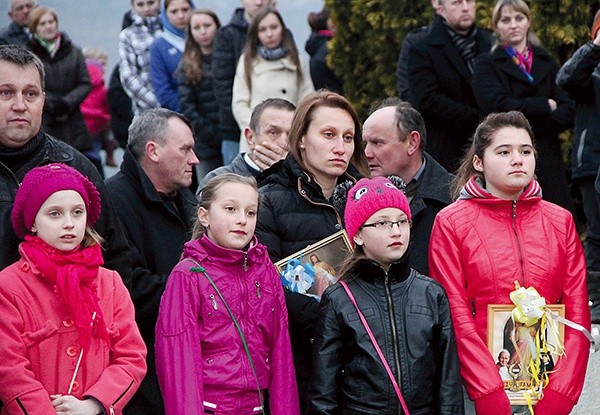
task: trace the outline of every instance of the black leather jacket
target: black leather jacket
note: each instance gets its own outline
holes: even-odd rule
[[[380,347],[399,385],[411,415],[450,414],[463,414],[463,396],[456,345],[447,297],[442,286],[433,280],[414,271],[408,265],[408,254],[391,266],[387,274],[375,261],[365,259],[358,262],[346,280]],[[340,283],[326,289],[321,301],[314,348],[313,371],[309,396],[310,403],[309,414],[380,414],[401,414],[402,410],[391,382],[358,316],[355,308]]]

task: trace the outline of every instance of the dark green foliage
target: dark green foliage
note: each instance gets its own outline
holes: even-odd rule
[[[407,33],[416,28],[428,24],[434,13],[429,0],[326,0],[326,4],[332,9],[332,17],[336,26],[336,34],[331,44],[332,50],[329,57],[329,62],[334,69],[344,80],[344,89],[346,97],[352,102],[363,119],[369,107],[374,101],[390,96],[396,95],[396,66],[402,40]],[[534,17],[533,27],[542,44],[558,61],[563,62],[582,44],[588,41],[593,10],[597,8],[598,0],[528,0]],[[495,1],[478,1],[478,21],[480,26],[490,28],[492,11]]]

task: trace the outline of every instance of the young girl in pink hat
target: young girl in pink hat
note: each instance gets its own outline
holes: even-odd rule
[[[146,349],[134,320],[134,307],[118,273],[102,268],[101,237],[91,228],[100,215],[101,203],[100,196],[94,185],[78,171],[64,164],[51,164],[33,169],[25,176],[16,196],[11,219],[16,233],[24,241],[19,245],[20,260],[0,272],[0,398],[3,405],[0,414],[91,414],[119,414],[138,387],[146,371],[145,357]]]
[[[411,218],[409,203],[403,192],[387,178],[377,177],[372,179],[361,178],[348,192],[344,215],[347,232],[355,250],[341,267],[341,281],[325,290],[321,300],[313,352],[313,374],[310,386],[308,414],[409,414],[463,414],[463,401],[456,345],[447,297],[441,285],[410,268],[408,264]],[[403,186],[398,178],[398,185]]]

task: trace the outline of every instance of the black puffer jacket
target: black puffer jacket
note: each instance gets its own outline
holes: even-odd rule
[[[346,280],[350,289],[367,321],[395,377],[411,415],[464,414],[463,397],[457,351],[448,300],[442,286],[430,278],[417,273],[408,266],[408,254],[402,260],[392,265],[387,273],[374,261],[367,259],[358,262]],[[397,415],[401,413],[399,401],[385,369],[359,318],[355,308],[341,284],[336,284],[326,290],[321,300],[314,346],[314,370],[310,386],[308,415],[347,414],[360,414]]]
[[[296,252],[339,231],[343,228],[342,218],[330,203],[323,196],[320,186],[306,174],[292,156],[288,155],[286,159],[277,163],[263,173],[264,181],[259,178],[261,199],[256,232],[260,242],[267,246],[271,259],[275,262]],[[301,404],[303,409],[307,402],[307,389],[312,367],[312,341],[319,303],[311,297],[285,290],[294,360]],[[356,180],[360,174],[351,166],[346,173],[341,176],[341,180]]]
[[[45,72],[45,101],[42,119],[44,128],[47,133],[71,145],[81,152],[91,149],[92,142],[80,109],[81,102],[85,99],[92,89],[90,78],[81,49],[74,45],[65,33],[61,33],[61,44],[55,56],[51,57],[45,48],[33,38],[27,42],[27,48],[38,56],[43,63]]]

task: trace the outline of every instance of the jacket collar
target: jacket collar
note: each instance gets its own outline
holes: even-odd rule
[[[484,180],[474,175],[461,190],[459,198],[464,200],[471,199],[498,201],[504,201],[507,199],[502,199],[495,196],[490,193],[485,189]],[[536,180],[532,180],[528,186],[524,190],[517,200],[522,201],[528,200],[529,201],[540,200],[542,197],[542,191],[540,185]]]
[[[409,264],[410,252],[410,247],[402,258],[392,264],[391,265],[387,273],[384,270],[376,261],[366,258],[358,262],[352,269],[351,274],[365,281],[373,283],[374,282],[384,283],[386,274],[390,283],[393,284],[399,283],[407,280],[412,272]]]
[[[507,75],[529,85],[530,83],[522,71],[512,60],[501,45],[499,45],[492,51],[492,59],[497,62],[502,71]],[[531,71],[534,86],[540,83],[547,76],[551,69],[551,65],[548,64],[552,59],[543,48],[535,46],[531,46],[533,53],[533,59]]]
[[[450,173],[433,158],[427,153],[423,151],[423,156],[426,161],[426,167],[419,181],[420,181],[416,194],[413,200],[418,199],[429,199],[438,201],[449,205],[452,201],[451,196],[449,193],[449,183],[453,180],[454,175]]]
[[[241,250],[225,248],[215,243],[204,234],[198,239],[194,239],[184,244],[182,258],[188,257],[198,261],[201,265],[208,260],[212,263],[230,266],[230,264],[243,265],[245,261],[249,266],[262,261],[268,257],[267,251],[265,246],[258,243],[256,236],[253,236],[248,246],[245,250]]]
[[[164,200],[156,189],[154,185],[149,178],[131,152],[129,148],[127,148],[124,153],[122,162],[120,166],[120,172],[132,182],[138,184],[140,189],[143,194],[145,199],[151,202],[164,204]],[[188,205],[197,205],[196,200],[192,192],[188,189],[180,189],[177,193],[177,197],[181,198]],[[187,219],[187,212],[181,212],[182,219]]]

